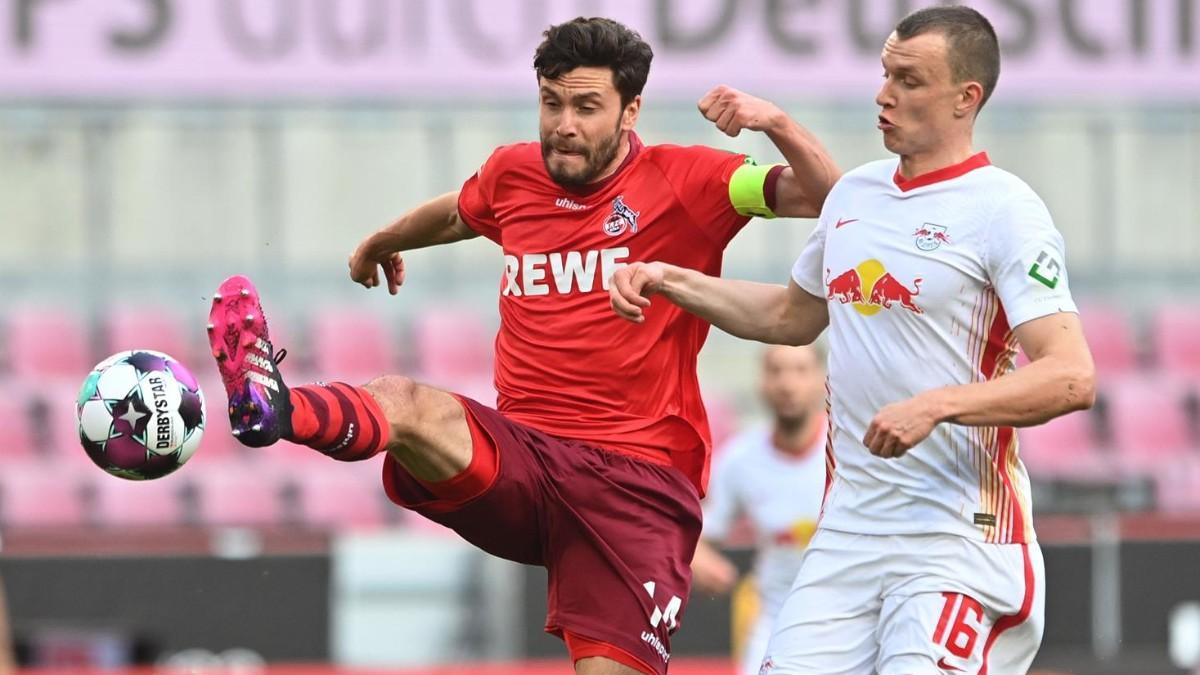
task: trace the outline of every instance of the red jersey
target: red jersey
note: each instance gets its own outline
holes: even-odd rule
[[[604,180],[577,190],[556,184],[546,172],[538,142],[500,147],[460,191],[458,211],[465,224],[502,246],[505,257],[499,304],[501,323],[496,340],[495,380],[499,410],[509,418],[553,435],[585,441],[611,450],[681,469],[703,495],[708,478],[711,437],[696,375],[697,357],[710,325],[662,299],[655,300],[642,325],[627,322],[612,311],[607,290],[610,277],[620,266],[637,261],[661,261],[715,275],[719,275],[724,247],[750,218],[739,214],[731,203],[728,181],[746,161],[745,156],[704,147],[646,146],[631,132],[629,154],[616,173]]]

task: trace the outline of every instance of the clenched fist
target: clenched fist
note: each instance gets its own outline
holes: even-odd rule
[[[664,277],[664,269],[662,263],[649,263],[635,262],[619,269],[613,274],[609,287],[611,307],[619,316],[635,323],[641,323],[645,320],[643,310],[651,305],[648,297],[658,292],[662,288]]]
[[[787,119],[785,113],[774,103],[745,93],[724,85],[719,85],[708,92],[698,103],[698,108],[705,118],[715,123],[718,129],[729,136],[736,137],[744,129],[756,131],[769,131]]]

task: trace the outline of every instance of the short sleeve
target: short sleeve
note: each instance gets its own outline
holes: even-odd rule
[[[744,155],[701,146],[682,147],[670,146],[657,146],[656,161],[673,187],[677,197],[683,204],[698,226],[708,234],[712,240],[723,246],[750,220],[750,216],[739,213],[731,201],[730,182],[735,172],[743,165],[754,162]]]
[[[823,214],[817,225],[807,240],[800,254],[793,265],[791,273],[791,277],[801,289],[819,298],[826,296],[823,284],[822,269],[827,229]]]
[[[1005,309],[1009,325],[1014,327],[1031,320],[1061,312],[1077,312],[1069,289],[1064,242],[1043,202],[1031,192],[1005,201],[997,210],[989,226],[986,258],[989,277]]]
[[[501,150],[497,150],[480,168],[477,172],[464,183],[459,193],[458,204],[459,217],[474,231],[497,243],[501,243],[500,238],[500,228],[493,211],[493,202],[497,180],[501,171],[500,162],[497,157]]]
[[[733,474],[735,467],[731,460],[737,453],[736,448],[728,448],[723,452],[718,453],[720,458],[714,468],[707,494],[702,502],[703,516],[703,527],[702,536],[707,540],[722,541],[728,537],[739,509],[736,493],[736,482]]]

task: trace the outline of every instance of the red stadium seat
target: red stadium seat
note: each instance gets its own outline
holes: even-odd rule
[[[1137,356],[1133,331],[1128,316],[1121,310],[1115,307],[1101,304],[1087,304],[1080,307],[1080,317],[1085,335],[1097,368],[1101,372],[1118,374],[1133,371],[1137,366]]]
[[[196,488],[200,521],[209,525],[276,525],[285,521],[279,476],[276,472],[262,469],[253,462],[243,461],[230,461],[222,463],[211,463],[206,466],[186,467],[180,470]]]
[[[1153,339],[1157,361],[1160,368],[1176,373],[1185,372],[1194,375],[1200,374],[1200,305],[1193,304],[1188,306],[1166,305],[1158,308],[1153,321]]]
[[[327,467],[310,466],[309,470],[296,472],[293,477],[298,488],[304,522],[315,526],[339,528],[380,526],[384,521],[384,510],[388,504],[379,475],[380,470],[378,461],[367,461],[369,471],[352,470],[357,463],[335,466],[333,460],[325,460],[330,463]]]
[[[7,319],[6,359],[12,372],[19,377],[62,377],[81,380],[95,363],[92,358],[85,321],[79,315],[63,310],[46,307],[22,307],[10,310]]]
[[[327,380],[335,380],[358,384],[378,376],[396,372],[396,357],[395,338],[382,316],[367,309],[351,308],[326,308],[315,313],[311,326],[310,352],[318,376]],[[287,346],[281,342],[276,342],[280,346]]]
[[[440,307],[427,309],[416,316],[415,333],[415,343],[418,355],[418,371],[430,382],[452,388],[459,382],[491,376],[495,333],[477,310],[466,308]]]
[[[186,328],[183,321],[174,311],[164,307],[139,307],[117,306],[105,312],[103,329],[105,354],[134,349],[145,349],[163,352],[178,360],[190,369],[198,366],[193,364],[197,359],[192,345],[203,335],[201,319],[197,319],[197,325]]]
[[[1185,406],[1186,390],[1181,381],[1161,376],[1156,378],[1134,377],[1111,381],[1105,391],[1113,445],[1118,454],[1133,468],[1147,468],[1183,455],[1194,445]]]
[[[112,476],[103,475],[93,482],[97,489],[97,512],[100,524],[116,527],[143,526],[169,526],[186,524],[186,513],[182,492],[187,484],[182,475],[184,468],[175,473],[159,479],[147,481],[131,481]]]
[[[1017,429],[1020,455],[1034,477],[1042,473],[1052,476],[1090,476],[1105,470],[1108,464],[1106,457],[1095,452],[1098,445],[1095,435],[1094,416],[1090,411],[1081,411],[1062,416],[1041,425]]]
[[[18,464],[5,465],[0,473],[0,524],[8,528],[63,526],[78,526],[84,524],[89,515],[85,510],[86,485],[92,476],[79,470],[72,470],[52,461],[38,461]]]

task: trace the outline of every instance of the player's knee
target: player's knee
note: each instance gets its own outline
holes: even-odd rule
[[[390,438],[398,440],[410,437],[418,427],[423,412],[419,409],[418,384],[410,378],[397,375],[388,375],[373,379],[364,386],[378,402],[384,413],[390,427]]]
[[[446,396],[407,377],[396,375],[378,377],[365,386],[379,403],[389,424],[390,437],[393,441],[410,444],[419,444],[439,432],[444,423],[462,417],[461,409],[452,398]]]

